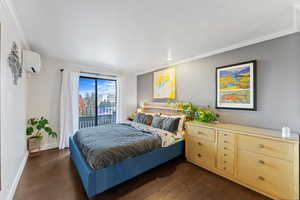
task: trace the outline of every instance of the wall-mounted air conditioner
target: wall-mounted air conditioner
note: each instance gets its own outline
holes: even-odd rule
[[[39,54],[35,52],[27,50],[23,50],[23,69],[28,72],[31,73],[39,73],[39,72],[41,68],[41,58]]]

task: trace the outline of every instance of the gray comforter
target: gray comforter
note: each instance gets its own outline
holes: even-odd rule
[[[134,157],[153,150],[160,147],[162,142],[160,137],[158,135],[152,134],[149,132],[139,130],[127,124],[117,124],[113,125],[108,125],[97,127],[81,129],[75,133],[75,139],[78,145],[82,152],[85,156],[87,161],[93,169],[100,169],[117,163],[128,158]]]

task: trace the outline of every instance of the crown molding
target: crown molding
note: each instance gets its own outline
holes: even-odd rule
[[[18,34],[23,45],[26,49],[30,49],[29,45],[26,39],[22,26],[21,26],[16,13],[15,8],[11,0],[2,0],[1,2],[6,10],[8,11],[7,13],[12,19],[15,24],[16,27],[18,32],[17,34]]]
[[[166,65],[164,65],[153,67],[148,70],[135,73],[137,74],[135,75],[140,75],[152,72],[161,69],[176,65],[177,65],[193,61],[222,53],[236,49],[252,45],[266,41],[281,37],[295,33],[300,31],[300,4],[295,4],[293,7],[293,23],[292,27],[282,31],[273,33],[263,36],[249,40],[244,41],[231,45],[230,46],[218,49],[199,55],[181,60],[170,63]]]
[[[286,30],[270,34],[260,37],[254,39],[248,40],[226,47],[214,50],[200,55],[188,58],[165,65],[153,67],[151,69],[137,73],[137,75],[140,75],[152,72],[161,69],[189,62],[215,55],[229,51],[240,48],[248,46],[259,43],[277,38],[295,33],[300,31],[299,29],[297,29],[294,25],[294,27],[287,29]]]

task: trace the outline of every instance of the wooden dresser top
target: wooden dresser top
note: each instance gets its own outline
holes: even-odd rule
[[[227,123],[206,123],[194,121],[189,121],[184,124],[204,127],[215,128],[222,130],[227,130],[233,132],[237,132],[240,134],[251,135],[260,137],[264,137],[278,139],[291,142],[299,142],[299,135],[295,133],[291,133],[291,136],[288,138],[283,138],[281,132],[276,130],[266,129],[239,125]]]

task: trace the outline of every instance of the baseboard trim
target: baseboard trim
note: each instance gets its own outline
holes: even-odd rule
[[[8,191],[8,194],[6,200],[12,200],[16,191],[18,184],[20,180],[22,174],[27,162],[28,156],[28,152],[27,150],[22,161],[18,170],[16,177],[15,177],[13,182],[12,185]]]

